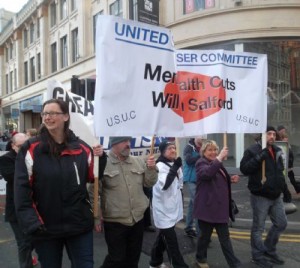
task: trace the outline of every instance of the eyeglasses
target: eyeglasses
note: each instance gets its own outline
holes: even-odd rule
[[[41,117],[46,117],[47,115],[51,118],[55,117],[60,114],[65,114],[62,112],[42,112],[41,115]]]

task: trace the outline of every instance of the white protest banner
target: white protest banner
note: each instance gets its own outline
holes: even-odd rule
[[[95,98],[95,125],[97,135],[106,136],[152,136],[159,133],[157,136],[172,136],[177,135],[183,131],[183,120],[170,109],[163,109],[154,107],[153,102],[153,98],[157,98],[165,85],[175,71],[174,58],[175,60],[174,48],[170,30],[163,28],[133,21],[127,20],[114,16],[107,16],[103,15],[98,17],[97,23],[96,58],[96,70],[97,76]]]
[[[95,144],[99,144],[99,142],[94,135],[94,107],[92,103],[84,98],[69,91],[66,91],[61,83],[52,79],[51,81],[48,81],[47,90],[47,99],[61,99],[65,101],[69,104],[70,120],[70,129],[74,131],[74,133],[87,143],[91,146],[94,146]]]
[[[175,83],[168,83],[163,94],[168,95],[178,96],[181,109],[171,109],[184,119],[184,133],[226,133],[257,133],[265,131],[267,123],[267,56],[262,54],[244,53],[221,50],[176,50],[176,60],[177,70]]]
[[[266,55],[218,50],[204,51],[174,50],[171,34],[167,29],[111,16],[100,16],[97,25],[97,43],[96,48],[97,76],[95,104],[95,121],[96,133],[106,136],[148,136],[152,135],[173,137],[194,136],[201,134],[216,133],[257,133],[265,131],[267,116],[267,60]]]

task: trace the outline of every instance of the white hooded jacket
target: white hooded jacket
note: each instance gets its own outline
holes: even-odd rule
[[[160,229],[164,229],[172,227],[179,221],[183,218],[183,204],[181,190],[183,186],[183,175],[181,167],[177,172],[178,177],[176,177],[170,186],[167,190],[162,190],[165,184],[167,175],[168,175],[170,167],[162,162],[158,162],[156,165],[159,171],[158,175],[158,179],[156,183],[153,187],[153,200],[152,198],[153,217],[155,226]],[[168,164],[173,165],[173,162],[169,162]]]

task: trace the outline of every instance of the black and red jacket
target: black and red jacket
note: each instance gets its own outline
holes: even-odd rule
[[[54,156],[50,154],[50,150],[45,133],[24,143],[16,158],[14,187],[15,191],[15,206],[18,219],[25,233],[32,234],[33,238],[60,237],[64,237],[81,233],[92,229],[94,224],[92,207],[89,200],[86,183],[94,181],[93,168],[94,160],[92,150],[86,143],[76,137],[71,130],[66,145],[62,148],[59,156]],[[43,224],[47,230],[42,233],[37,231]]]

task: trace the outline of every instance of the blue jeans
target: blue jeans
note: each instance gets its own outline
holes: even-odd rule
[[[286,228],[287,224],[287,220],[283,203],[281,196],[274,200],[269,199],[264,197],[251,194],[251,204],[253,212],[253,222],[251,232],[251,237],[252,259],[259,259],[263,258],[263,254],[266,252],[273,255],[276,254],[276,246],[278,242],[280,235]],[[268,215],[269,215],[272,223],[272,225],[264,242],[262,239],[262,235],[265,229],[265,222]]]
[[[196,231],[199,236],[200,231],[198,223],[193,217],[193,212],[194,202],[196,190],[196,183],[190,182],[186,182],[186,183],[188,187],[190,199],[187,211],[186,220],[186,224],[185,231],[188,231],[192,229],[195,221]]]
[[[93,268],[93,230],[78,235],[67,237],[57,238],[46,240],[35,240],[34,243],[35,248],[38,255],[39,262],[41,263],[41,267],[46,268],[62,268],[63,249],[65,245],[65,247],[69,258],[71,262],[71,268]]]

